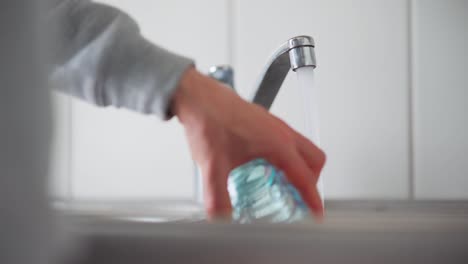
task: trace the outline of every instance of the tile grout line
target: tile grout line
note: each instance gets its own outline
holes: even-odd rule
[[[414,77],[414,15],[413,11],[414,7],[414,0],[408,0],[407,5],[408,33],[408,100],[408,149],[409,153],[408,160],[408,169],[409,173],[408,186],[408,200],[415,200],[415,155],[414,144],[415,140],[414,125],[414,85],[415,87]]]
[[[73,142],[72,138],[73,134],[72,129],[73,128],[72,121],[72,113],[73,109],[72,104],[72,99],[68,96],[67,103],[67,115],[68,119],[67,121],[68,133],[68,137],[67,141],[68,147],[67,164],[68,162],[67,171],[67,202],[70,203],[74,200],[73,187],[73,176],[72,163],[73,149],[72,142]]]
[[[227,1],[226,8],[226,18],[227,44],[226,42],[228,64],[232,67],[234,67],[235,59],[234,49],[235,45],[234,43],[235,39],[234,40],[235,31],[234,27],[235,23],[234,0],[225,0]]]

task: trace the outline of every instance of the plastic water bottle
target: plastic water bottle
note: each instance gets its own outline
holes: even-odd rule
[[[298,192],[287,180],[283,173],[265,160],[263,159],[256,159],[238,167],[231,171],[228,180],[228,188],[233,208],[233,220],[240,223],[248,223],[256,221],[277,222],[293,222],[303,220],[309,216],[309,211]]]

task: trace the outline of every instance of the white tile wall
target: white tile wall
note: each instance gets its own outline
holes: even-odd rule
[[[203,71],[213,64],[229,63],[234,65],[237,74],[236,85],[243,96],[247,96],[267,58],[287,38],[301,33],[315,37],[318,62],[316,73],[317,85],[320,91],[320,109],[322,145],[328,155],[328,163],[323,174],[326,198],[392,198],[405,199],[415,193],[416,198],[468,198],[467,141],[468,80],[466,76],[468,10],[466,1],[378,0],[292,0],[288,1],[272,0],[245,1],[241,0],[205,0],[201,1],[167,0],[154,1],[140,0],[108,0],[102,1],[125,10],[138,21],[144,35],[158,44],[196,59],[198,67]],[[154,118],[111,108],[101,109],[57,95],[55,103],[61,111],[57,113],[52,188],[56,197],[113,199],[164,198],[190,199],[193,194],[193,167],[180,125],[174,120],[165,124]],[[272,110],[295,128],[302,130],[304,116],[300,108],[295,76],[289,75]]]
[[[323,146],[328,156],[328,163],[323,174],[326,198],[406,198],[408,194],[408,108],[407,100],[408,82],[408,42],[406,1],[364,0],[355,1],[339,0],[328,1],[316,0],[293,0],[286,2],[277,0],[239,1],[235,4],[235,64],[238,75],[238,86],[244,94],[248,94],[267,58],[283,41],[295,35],[306,34],[315,37],[318,66],[316,72],[316,84],[321,93],[320,103],[321,135]],[[297,94],[294,76],[290,76],[280,92],[277,103],[272,110],[298,129],[305,117],[294,102],[302,102]]]
[[[439,1],[433,0],[415,0],[414,5],[414,69],[415,157],[415,193],[417,198],[442,199],[453,199],[468,198],[468,50],[468,1],[458,0]]]

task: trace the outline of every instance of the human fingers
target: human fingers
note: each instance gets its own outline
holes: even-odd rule
[[[286,151],[280,152],[282,154],[272,154],[268,159],[282,171],[283,171],[290,182],[299,192],[302,198],[315,216],[320,220],[323,216],[323,207],[321,198],[316,188],[316,183],[311,178],[312,171],[298,152],[292,150],[287,152]]]
[[[209,219],[225,219],[231,217],[232,207],[229,194],[227,188],[227,176],[229,172],[226,166],[224,166],[221,162],[217,162],[207,166],[203,173],[202,171],[203,176],[204,186],[204,203],[206,212]]]

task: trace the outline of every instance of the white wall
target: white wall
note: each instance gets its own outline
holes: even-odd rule
[[[468,198],[468,69],[468,1],[460,0],[439,1],[435,0],[416,0],[414,4],[414,86],[415,178],[415,193],[418,198],[431,199],[453,199]]]
[[[326,196],[336,198],[406,198],[408,191],[407,179],[408,175],[408,109],[406,99],[408,86],[407,39],[406,1],[366,0],[355,1],[339,0],[329,1],[317,0],[313,1],[295,0],[288,1],[287,6],[296,7],[293,12],[285,12],[285,1],[260,0],[262,1],[236,1],[235,12],[236,16],[235,31],[235,64],[238,75],[238,85],[240,89],[250,88],[271,52],[283,41],[292,36],[303,34],[312,35],[316,40],[316,50],[318,65],[316,72],[317,84],[321,92],[320,105],[321,134],[323,146],[328,156],[328,163],[323,173]],[[272,111],[297,127],[305,117],[299,109],[294,107],[300,99],[296,91],[295,76],[291,76],[280,92],[278,100]]]
[[[210,65],[227,63],[234,65],[236,72],[236,86],[242,95],[247,95],[269,55],[285,40],[293,35],[306,34],[315,37],[318,66],[316,71],[317,85],[320,90],[320,111],[322,146],[328,155],[328,162],[323,174],[327,198],[361,199],[372,198],[468,198],[468,172],[465,152],[468,148],[466,110],[468,81],[463,73],[468,56],[466,50],[468,34],[466,30],[468,13],[466,1],[356,0],[291,0],[287,2],[276,0],[243,1],[239,0],[221,0],[185,1],[105,0],[131,14],[139,23],[145,36],[159,44],[195,59],[199,69],[205,71]],[[57,102],[57,136],[54,153],[53,188],[56,195],[61,198],[136,199],[191,199],[193,195],[193,167],[180,125],[174,120],[168,123],[162,123],[154,118],[111,108],[101,109],[58,95]],[[296,102],[300,99],[296,89],[295,75],[291,74],[287,79],[271,111],[301,131],[304,117]]]

